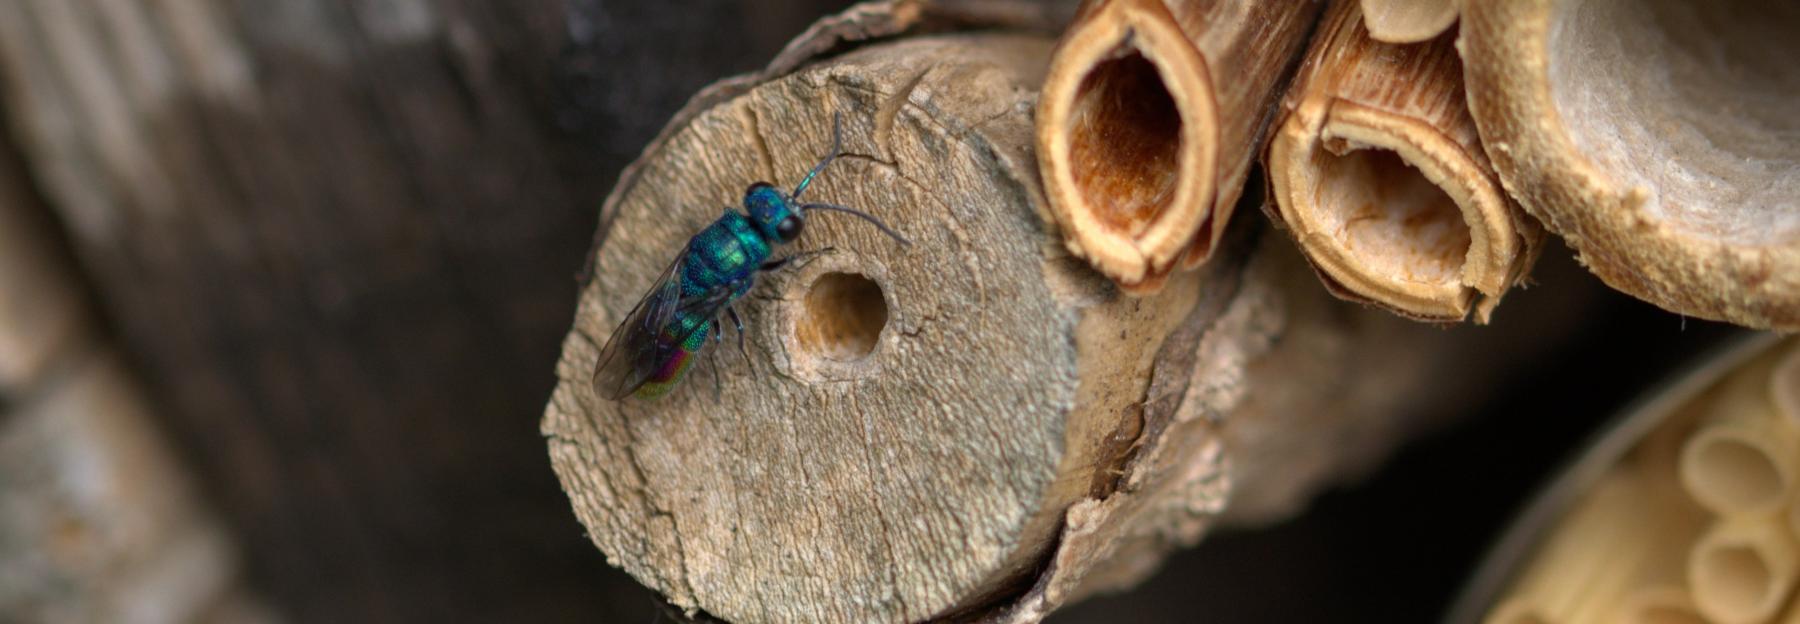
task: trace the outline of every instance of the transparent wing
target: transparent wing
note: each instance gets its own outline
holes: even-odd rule
[[[610,337],[597,361],[592,384],[599,395],[618,400],[630,395],[649,380],[679,353],[679,345],[685,342],[700,325],[681,334],[659,339],[664,330],[680,313],[685,317],[712,320],[732,301],[734,289],[728,284],[692,297],[682,297],[680,276],[687,251],[685,247]]]
[[[685,246],[611,335],[598,358],[592,380],[594,389],[600,395],[617,401],[637,390],[678,350],[676,342],[658,340],[657,336],[673,317],[681,305],[680,273],[688,251]]]

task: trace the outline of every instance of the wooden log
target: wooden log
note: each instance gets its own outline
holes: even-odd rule
[[[811,65],[787,66],[705,92],[645,152],[608,200],[602,234],[542,425],[553,464],[591,538],[614,563],[685,610],[735,622],[892,621],[963,617],[1035,622],[1068,600],[1140,581],[1169,550],[1193,543],[1218,521],[1260,522],[1290,514],[1323,484],[1357,474],[1454,397],[1467,398],[1508,355],[1496,348],[1474,359],[1468,340],[1336,301],[1312,283],[1299,256],[1247,220],[1226,237],[1216,262],[1150,296],[1129,297],[1067,253],[1056,238],[1032,157],[1032,105],[1050,43],[1041,37],[992,33],[908,38],[851,49]],[[598,397],[590,382],[602,344],[691,235],[735,203],[753,180],[792,184],[822,156],[836,115],[844,120],[845,154],[817,180],[808,197],[869,210],[914,241],[903,249],[860,221],[815,217],[792,252],[825,251],[790,271],[766,275],[739,307],[747,328],[745,354],[727,337],[673,394],[653,402]],[[859,329],[837,340],[818,340],[819,325]],[[1451,375],[1430,375],[1453,361],[1469,366]]]
[[[1800,92],[1800,40],[1791,35],[1800,24],[1800,8],[1791,2],[1718,3],[1543,0],[1465,2],[1459,46],[1464,58],[1469,103],[1487,152],[1504,183],[1528,211],[1575,248],[1584,264],[1610,286],[1677,313],[1761,328],[1800,329],[1800,175],[1800,142],[1795,141],[1793,94]]]
[[[1448,36],[1416,44],[1387,44],[1372,39],[1354,0],[1339,0],[1328,10],[1288,96],[1265,157],[1273,201],[1265,205],[1276,222],[1284,223],[1332,291],[1348,299],[1375,303],[1405,316],[1425,320],[1486,322],[1504,294],[1527,275],[1543,235],[1541,226],[1507,197],[1485,155],[1464,101],[1460,61]]]
[[[1179,0],[1109,0],[1088,4],[1061,40],[1044,86],[1037,125],[1040,166],[1052,210],[1070,250],[1131,292],[1155,292],[1176,268],[1192,268],[1209,258],[1228,225],[1272,113],[1322,2]]]
[[[590,239],[596,206],[617,173],[690,93],[725,72],[749,69],[822,11],[823,0],[720,0],[706,5],[545,0],[194,0],[174,1],[23,0],[0,2],[0,108],[36,186],[67,235],[131,362],[138,363],[165,429],[245,544],[246,571],[279,611],[297,621],[580,621],[644,606],[641,594],[595,590],[625,584],[584,541],[544,460],[535,423],[576,294],[571,282]]]

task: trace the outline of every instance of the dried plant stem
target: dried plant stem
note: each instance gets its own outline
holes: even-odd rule
[[[1703,506],[1723,516],[1769,515],[1784,507],[1800,481],[1800,433],[1777,417],[1766,393],[1773,364],[1766,357],[1729,377],[1707,402],[1707,418],[1689,438],[1681,450],[1679,469],[1681,482],[1691,496]]]
[[[1332,290],[1344,298],[1375,303],[1414,319],[1460,321],[1473,313],[1477,322],[1485,322],[1503,294],[1530,268],[1543,230],[1508,199],[1481,149],[1472,118],[1464,106],[1460,62],[1448,36],[1413,45],[1386,44],[1371,39],[1353,0],[1333,3],[1291,89],[1267,155],[1275,219],[1285,224]]]
[[[1426,41],[1436,37],[1450,28],[1456,21],[1460,8],[1455,0],[1360,0],[1361,15],[1370,34],[1375,40],[1390,43],[1414,43]]]
[[[1746,517],[1723,520],[1708,531],[1694,546],[1688,562],[1688,577],[1697,609],[1709,619],[1726,624],[1743,624],[1766,621],[1778,614],[1800,575],[1800,555],[1794,540],[1780,524],[1770,517]]]
[[[1069,248],[1132,293],[1156,292],[1173,269],[1195,267],[1210,257],[1229,220],[1284,79],[1321,4],[1315,2],[1194,0],[1109,0],[1088,5],[1060,41],[1043,89],[1037,123],[1040,168],[1051,207]]]

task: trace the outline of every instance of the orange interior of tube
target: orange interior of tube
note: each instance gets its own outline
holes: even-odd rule
[[[1109,226],[1134,234],[1141,233],[1172,200],[1176,186],[1182,121],[1175,104],[1153,64],[1135,50],[1097,65],[1084,77],[1076,93],[1072,117],[1070,165],[1076,187],[1094,217]]]

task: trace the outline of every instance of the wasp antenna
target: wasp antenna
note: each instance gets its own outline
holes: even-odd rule
[[[790,197],[797,200],[803,191],[808,187],[815,177],[825,169],[841,152],[841,113],[834,113],[832,146],[829,152],[799,183]]]
[[[874,225],[884,233],[893,238],[904,246],[911,246],[910,241],[874,216],[858,210],[838,205],[822,203],[803,204],[800,208],[803,212],[816,209],[847,213],[865,220]]]

